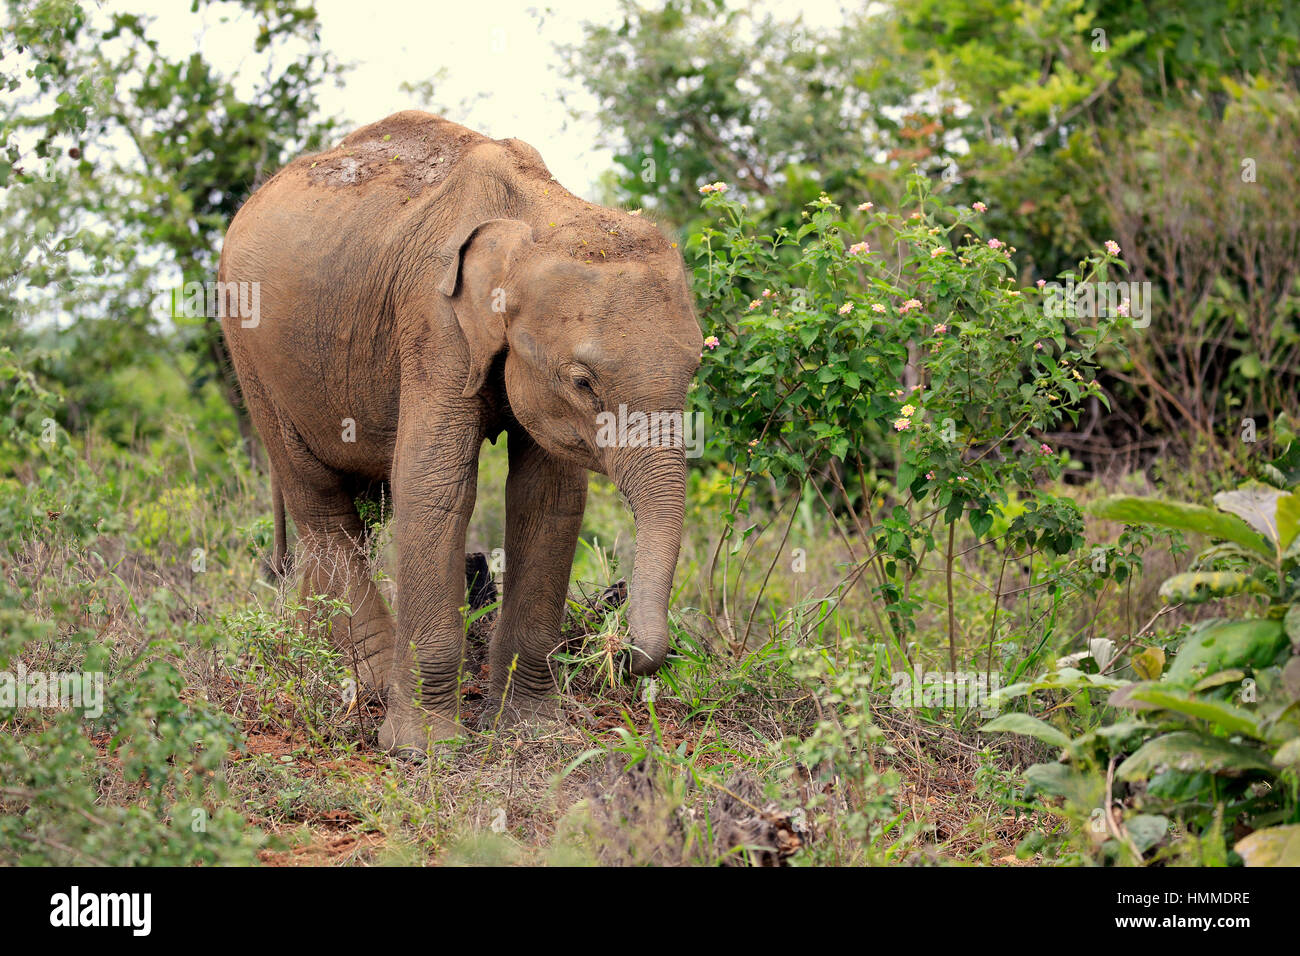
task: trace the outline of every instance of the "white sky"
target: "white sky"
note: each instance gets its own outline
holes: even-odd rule
[[[418,105],[399,86],[433,78],[441,67],[447,70],[446,82],[436,87],[435,95],[442,104],[474,103],[468,114],[448,117],[496,138],[515,136],[537,147],[560,183],[590,199],[598,176],[613,165],[611,153],[597,146],[597,126],[587,115],[574,119],[558,97],[562,89],[569,90],[571,107],[585,112],[595,105],[591,97],[561,79],[555,45],[579,41],[582,21],[619,22],[617,0],[580,0],[550,6],[534,0],[331,0],[316,0],[323,44],[340,62],[353,64],[342,89],[322,88],[319,98],[325,115],[338,115],[348,129],[377,120],[401,109]],[[234,72],[253,57],[251,19],[224,5],[192,15],[187,0],[105,0],[101,11],[143,13],[156,18],[150,32],[173,59],[200,48],[208,60]],[[815,29],[842,23],[841,0],[804,0],[803,4],[760,0],[760,6],[788,19],[802,12],[805,24]]]

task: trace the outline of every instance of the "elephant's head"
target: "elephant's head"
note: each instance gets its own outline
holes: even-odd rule
[[[481,223],[465,235],[439,289],[451,302],[468,348],[469,365],[463,394],[470,396],[482,390],[494,361],[504,350],[504,379],[512,414],[546,451],[610,476],[632,507],[636,528],[636,552],[628,609],[635,673],[651,674],[663,663],[668,647],[667,611],[683,523],[686,479],[682,411],[703,344],[680,255],[653,225],[631,216],[603,212],[598,219],[581,219],[549,229],[540,240],[523,221],[498,219]]]

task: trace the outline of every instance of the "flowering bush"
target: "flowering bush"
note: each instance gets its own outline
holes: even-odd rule
[[[753,476],[768,475],[778,490],[810,485],[834,518],[867,542],[869,553],[845,580],[849,585],[873,562],[881,571],[873,578],[898,638],[913,616],[905,585],[935,543],[936,520],[947,530],[950,575],[954,526],[964,519],[977,539],[987,535],[1001,506],[1014,494],[1025,503],[1006,531],[1007,545],[1062,555],[1082,545],[1082,521],[1072,502],[1041,490],[1045,479],[1058,478],[1064,465],[1048,434],[1067,418],[1075,421],[1086,398],[1105,399],[1095,380],[1097,351],[1110,340],[1123,309],[1100,316],[1094,325],[1070,328],[1058,310],[1045,308],[1043,288],[1019,288],[1014,279],[1013,248],[983,232],[981,202],[966,210],[946,206],[931,194],[925,176],[910,177],[905,212],[888,212],[863,201],[851,215],[826,194],[808,206],[798,231],[759,235],[745,205],[714,184],[704,189],[703,207],[718,214],[718,224],[691,237],[686,248],[696,254],[696,289],[708,341],[700,375],[718,451],[733,461],[738,475],[734,510],[743,510]],[[1095,253],[1069,279],[1087,283],[1119,263],[1118,249]]]

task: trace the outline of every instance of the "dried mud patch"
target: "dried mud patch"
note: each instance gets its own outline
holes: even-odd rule
[[[489,140],[480,134],[440,118],[423,114],[400,113],[395,116],[355,131],[332,150],[300,160],[295,164],[305,167],[310,181],[314,184],[334,188],[349,188],[376,181],[390,185],[413,198],[425,189],[440,184],[468,150]]]

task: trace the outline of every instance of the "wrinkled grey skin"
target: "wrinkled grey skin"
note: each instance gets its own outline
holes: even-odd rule
[[[680,255],[651,223],[581,201],[554,182],[536,150],[517,140],[495,141],[429,114],[405,111],[355,133],[332,151],[297,160],[254,194],[231,223],[221,256],[220,282],[260,282],[259,315],[233,314],[222,325],[249,410],[273,468],[273,492],[293,517],[304,546],[302,591],[344,599],[354,611],[333,620],[334,640],[356,664],[361,680],[389,699],[379,744],[387,750],[418,749],[457,733],[458,674],[463,662],[464,541],[475,500],[478,452],[485,438],[508,435],[504,603],[490,652],[492,688],[512,717],[553,713],[555,686],[547,655],[556,647],[590,469],[609,475],[631,504],[638,534],[628,613],[635,673],[653,673],[666,657],[668,603],[682,529],[686,472],[682,447],[600,447],[596,414],[602,410],[681,411],[703,345]],[[363,530],[353,499],[369,487],[390,487],[398,567],[395,623],[356,544]],[[277,514],[276,566],[285,567],[283,514]]]

